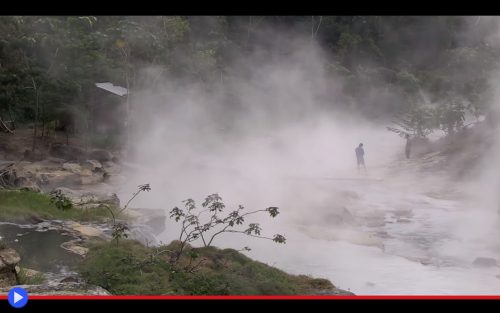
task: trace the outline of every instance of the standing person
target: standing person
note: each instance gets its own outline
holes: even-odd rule
[[[406,144],[405,149],[406,158],[409,159],[410,157],[410,151],[411,147],[410,138],[409,134],[406,134],[405,136],[406,140]]]
[[[359,171],[361,164],[364,168],[366,172],[366,167],[364,161],[364,154],[363,143],[360,143],[358,147],[355,150],[357,160],[357,164],[358,170]]]

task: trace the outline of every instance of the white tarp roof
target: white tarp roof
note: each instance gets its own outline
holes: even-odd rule
[[[117,95],[122,96],[128,94],[128,90],[126,88],[118,86],[114,86],[113,84],[109,82],[104,82],[106,83],[96,83],[95,85],[99,88],[106,90]]]

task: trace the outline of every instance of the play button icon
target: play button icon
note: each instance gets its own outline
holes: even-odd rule
[[[27,303],[28,299],[28,295],[26,290],[22,288],[18,287],[13,287],[10,291],[8,295],[8,301],[11,306],[15,308],[20,308],[24,307]]]

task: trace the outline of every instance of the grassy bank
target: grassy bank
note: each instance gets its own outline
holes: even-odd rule
[[[186,272],[173,267],[169,264],[167,254],[158,254],[159,251],[175,250],[175,243],[157,248],[146,247],[137,242],[128,240],[119,242],[101,243],[92,245],[87,256],[80,266],[79,271],[90,284],[101,286],[116,295],[154,295],[171,294],[194,295],[286,295],[309,294],[319,290],[326,290],[335,288],[330,281],[323,279],[315,279],[301,275],[297,276],[289,274],[260,262],[254,261],[233,249],[226,249],[222,250],[214,247],[189,249],[185,254],[181,262],[185,264],[191,256],[197,256],[192,262],[192,265],[204,260],[194,272]]]
[[[45,194],[27,191],[11,190],[0,190],[0,221],[22,222],[32,220],[37,218],[48,219],[73,220],[80,221],[101,221],[109,218],[110,214],[106,209],[100,208],[83,209],[72,208],[68,210],[63,210],[59,209],[50,201],[50,197]]]
[[[18,281],[20,285],[38,285],[44,283],[46,280],[45,276],[42,273],[28,269],[23,268],[19,268],[18,275]]]

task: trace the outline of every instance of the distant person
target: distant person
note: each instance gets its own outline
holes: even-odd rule
[[[357,160],[357,164],[358,170],[359,172],[360,166],[363,166],[366,171],[366,168],[364,160],[364,154],[363,143],[360,143],[358,147],[355,150]]]
[[[406,134],[405,136],[406,140],[406,144],[405,149],[406,158],[409,159],[410,157],[410,153],[411,147],[410,138],[409,134]]]

